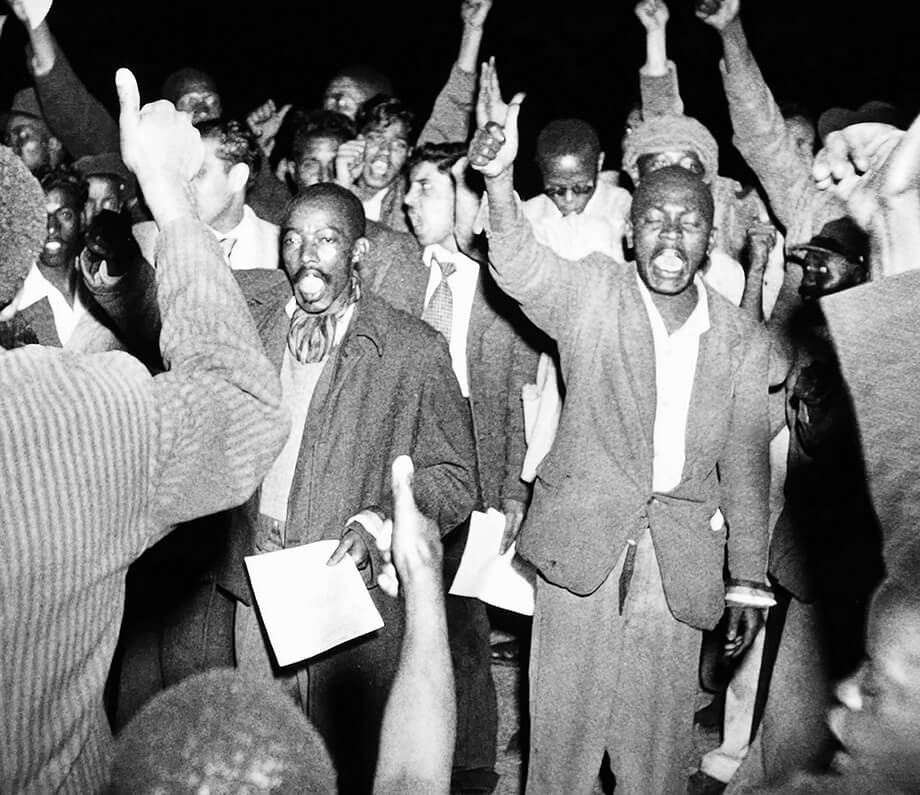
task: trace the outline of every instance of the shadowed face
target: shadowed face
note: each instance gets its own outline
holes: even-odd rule
[[[122,183],[117,177],[101,174],[87,176],[88,190],[88,198],[84,206],[83,216],[84,226],[88,226],[101,210],[110,210],[114,212],[119,212],[121,208],[121,195]]]
[[[376,93],[372,87],[361,81],[351,77],[342,75],[334,78],[327,87],[323,99],[323,109],[337,112],[349,117],[353,122],[361,106]]]
[[[698,177],[679,166],[669,166],[658,171],[641,182],[634,196],[631,214],[631,235],[639,275],[650,291],[674,296],[682,292],[691,284],[696,273],[706,259],[711,243],[713,204],[710,190]]]
[[[196,78],[187,80],[180,87],[175,105],[178,110],[189,113],[192,118],[192,123],[196,124],[204,121],[220,119],[222,112],[222,103],[215,86],[206,80]]]
[[[802,261],[803,277],[799,290],[803,299],[811,301],[823,296],[849,288],[863,282],[865,274],[862,266],[857,263],[852,263],[839,253],[821,250],[808,250]]]
[[[365,239],[357,236],[352,228],[347,214],[334,202],[326,202],[316,199],[306,199],[295,203],[283,228],[281,242],[281,256],[284,267],[292,283],[297,304],[308,313],[315,314],[325,312],[347,292],[354,266],[360,260],[366,246]]]
[[[45,168],[52,166],[51,136],[47,126],[42,120],[31,116],[14,114],[8,120],[5,135],[6,142],[9,146],[22,160],[31,172],[36,173]]]
[[[832,730],[843,745],[844,751],[836,761],[841,768],[854,767],[897,785],[911,785],[903,791],[912,791],[920,777],[920,613],[916,604],[911,604],[884,587],[873,599],[867,623],[866,659],[856,673],[837,687],[837,696],[842,705],[830,711],[829,722]]]
[[[650,173],[669,166],[679,166],[700,177],[704,176],[705,170],[699,156],[694,152],[679,150],[673,150],[642,155],[637,159],[637,167],[640,180],[645,178]]]
[[[307,141],[299,158],[294,166],[294,178],[298,191],[315,184],[335,181],[335,160],[340,140],[332,137],[318,136]]]
[[[47,236],[39,258],[40,263],[46,267],[55,268],[70,267],[82,246],[82,208],[79,204],[80,199],[71,190],[61,187],[55,187],[46,191]]]

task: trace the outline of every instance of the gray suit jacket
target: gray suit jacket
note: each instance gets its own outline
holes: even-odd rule
[[[546,579],[581,595],[593,592],[611,572],[628,539],[650,527],[669,606],[676,618],[695,627],[712,628],[724,612],[723,568],[726,532],[710,530],[710,517],[720,508],[731,530],[727,540],[730,573],[734,578],[765,583],[767,553],[768,483],[767,340],[759,328],[730,303],[707,288],[711,327],[702,337],[686,432],[686,458],[680,484],[666,495],[652,490],[653,435],[656,401],[655,359],[651,329],[632,268],[612,267],[611,259],[594,254],[578,262],[566,261],[535,240],[527,222],[521,216],[511,228],[491,233],[492,270],[498,283],[542,329],[557,341],[567,392],[556,441],[539,469],[528,520],[519,542],[519,552],[536,564]]]

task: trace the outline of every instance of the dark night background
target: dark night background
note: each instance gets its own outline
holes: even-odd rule
[[[241,116],[267,98],[316,105],[327,78],[344,63],[366,62],[391,75],[398,93],[424,117],[456,56],[460,33],[459,0],[347,0],[314,4],[268,0],[246,3],[194,0],[145,3],[110,0],[57,0],[48,20],[78,73],[107,105],[115,107],[113,75],[117,65],[131,66],[140,81],[143,100],[155,99],[163,78],[178,65],[197,65],[216,75],[228,114]],[[537,129],[550,118],[567,115],[581,116],[598,126],[612,168],[618,163],[620,130],[628,108],[638,94],[637,70],[644,61],[644,32],[628,0],[495,1],[486,28],[481,57],[496,56],[505,92],[528,91],[522,116],[523,156],[528,157]],[[742,15],[751,46],[775,95],[782,101],[799,101],[814,113],[835,105],[854,107],[872,98],[896,103],[910,119],[918,110],[920,55],[911,2],[892,0],[745,0]],[[744,177],[743,165],[730,146],[730,128],[718,67],[720,47],[716,32],[693,17],[693,0],[669,0],[668,53],[677,64],[687,113],[706,123],[722,145],[722,172]],[[10,16],[0,39],[0,106],[7,107],[13,92],[29,82],[23,52],[26,34],[16,19]]]

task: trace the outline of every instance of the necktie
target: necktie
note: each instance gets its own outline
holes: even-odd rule
[[[437,264],[441,271],[441,279],[430,298],[424,310],[422,318],[443,335],[448,342],[450,341],[452,318],[452,294],[448,279],[456,270],[454,263],[450,261],[441,262],[432,258],[432,264]]]

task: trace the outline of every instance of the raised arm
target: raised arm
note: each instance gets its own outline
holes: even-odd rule
[[[590,290],[605,269],[603,255],[592,255],[578,262],[569,261],[537,242],[523,213],[513,187],[513,163],[518,151],[518,118],[524,94],[517,94],[507,105],[502,99],[494,60],[482,65],[477,113],[478,129],[469,147],[469,164],[484,175],[489,205],[490,272],[501,290],[520,303],[526,315],[542,330],[555,339],[582,307],[580,289]]]
[[[461,17],[463,25],[459,54],[448,79],[435,101],[431,114],[419,136],[418,144],[468,141],[476,86],[476,70],[485,23],[492,5],[492,0],[462,0]]]
[[[399,666],[393,682],[383,719],[374,790],[375,795],[447,793],[449,789],[456,727],[456,710],[451,660],[447,637],[444,589],[442,579],[442,551],[436,525],[419,512],[414,502],[412,461],[403,455],[394,461],[392,468],[392,489],[394,497],[392,555],[405,603],[405,628]]]
[[[161,233],[157,253],[157,289],[162,321],[160,350],[167,372],[152,379],[153,401],[158,411],[150,464],[149,511],[154,530],[240,504],[251,495],[286,439],[287,421],[282,408],[280,384],[270,362],[265,356],[250,315],[213,234],[198,220],[190,183],[204,159],[200,137],[185,115],[178,112],[165,100],[140,108],[137,84],[132,74],[123,68],[117,74],[123,159],[136,175]]]
[[[119,151],[119,136],[117,124],[107,109],[89,91],[76,74],[57,44],[46,19],[34,29],[26,22],[25,12],[19,0],[12,0],[10,4],[17,16],[24,22],[29,33],[31,56],[29,64],[45,118],[50,129],[74,160],[83,156]]]
[[[646,62],[639,70],[642,109],[643,117],[671,114],[683,114],[684,106],[680,96],[676,66],[667,58],[666,31],[669,13],[665,0],[640,0],[635,9],[636,15],[646,32]]]
[[[807,209],[813,209],[817,192],[810,173],[810,165],[800,157],[777,104],[749,47],[740,18],[740,0],[722,0],[713,13],[697,12],[704,21],[719,32],[723,45],[722,75],[734,132],[733,142],[764,187],[776,217],[786,228],[788,238],[790,231],[804,226],[800,216]],[[808,228],[804,240],[787,239],[787,245],[803,242],[810,238],[812,230]]]

